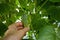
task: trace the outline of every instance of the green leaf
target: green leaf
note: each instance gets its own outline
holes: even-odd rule
[[[52,25],[46,25],[40,29],[38,35],[38,40],[56,40],[55,30],[54,29]]]
[[[51,19],[55,20],[60,21],[60,7],[56,6],[58,7],[54,6],[51,6],[47,11],[47,12]]]

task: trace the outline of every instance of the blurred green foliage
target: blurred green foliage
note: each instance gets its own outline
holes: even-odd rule
[[[3,36],[9,25],[15,22],[17,22],[15,21],[21,17],[22,21],[26,27],[28,25],[31,29],[32,32],[28,34],[30,34],[34,33],[36,40],[60,40],[60,26],[58,26],[58,24],[60,21],[60,0],[0,0],[0,36]],[[31,34],[30,39],[32,39],[31,36],[32,36]],[[4,22],[5,22],[5,23],[4,24]],[[37,32],[34,32],[35,31]]]

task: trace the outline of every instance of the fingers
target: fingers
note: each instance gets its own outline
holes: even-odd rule
[[[12,29],[16,29],[16,27],[19,31],[19,29],[24,27],[22,23],[23,22],[16,22],[18,23],[14,23],[7,28]]]
[[[17,31],[23,29],[23,27],[17,27],[17,29],[16,27]]]
[[[22,22],[18,22],[14,25],[16,25],[17,30],[19,30],[23,29],[24,26],[23,26]]]
[[[26,31],[27,32],[31,29],[28,27],[23,28],[25,29],[20,30],[16,33],[21,34],[24,36],[25,33],[26,35]]]
[[[6,30],[5,35],[9,35],[14,33],[15,32],[16,32],[21,29],[23,29],[23,28],[22,24],[23,26],[22,22],[16,22],[18,23],[14,23],[9,26],[7,32]]]
[[[15,26],[20,27],[18,26],[22,27],[23,26],[22,22],[19,22],[15,23]]]
[[[23,28],[25,29],[20,30],[15,34],[19,40],[20,39],[23,38],[23,37],[26,33],[27,32],[31,29],[28,27]]]

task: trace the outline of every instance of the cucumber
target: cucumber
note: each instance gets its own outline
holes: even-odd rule
[[[31,22],[31,16],[27,14],[23,14],[22,17],[22,22],[24,25],[24,27],[26,27],[30,26]]]

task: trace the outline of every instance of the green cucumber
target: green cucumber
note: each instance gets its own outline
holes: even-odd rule
[[[31,16],[27,14],[23,14],[22,17],[22,22],[24,25],[24,27],[26,27],[30,26],[31,20]]]

